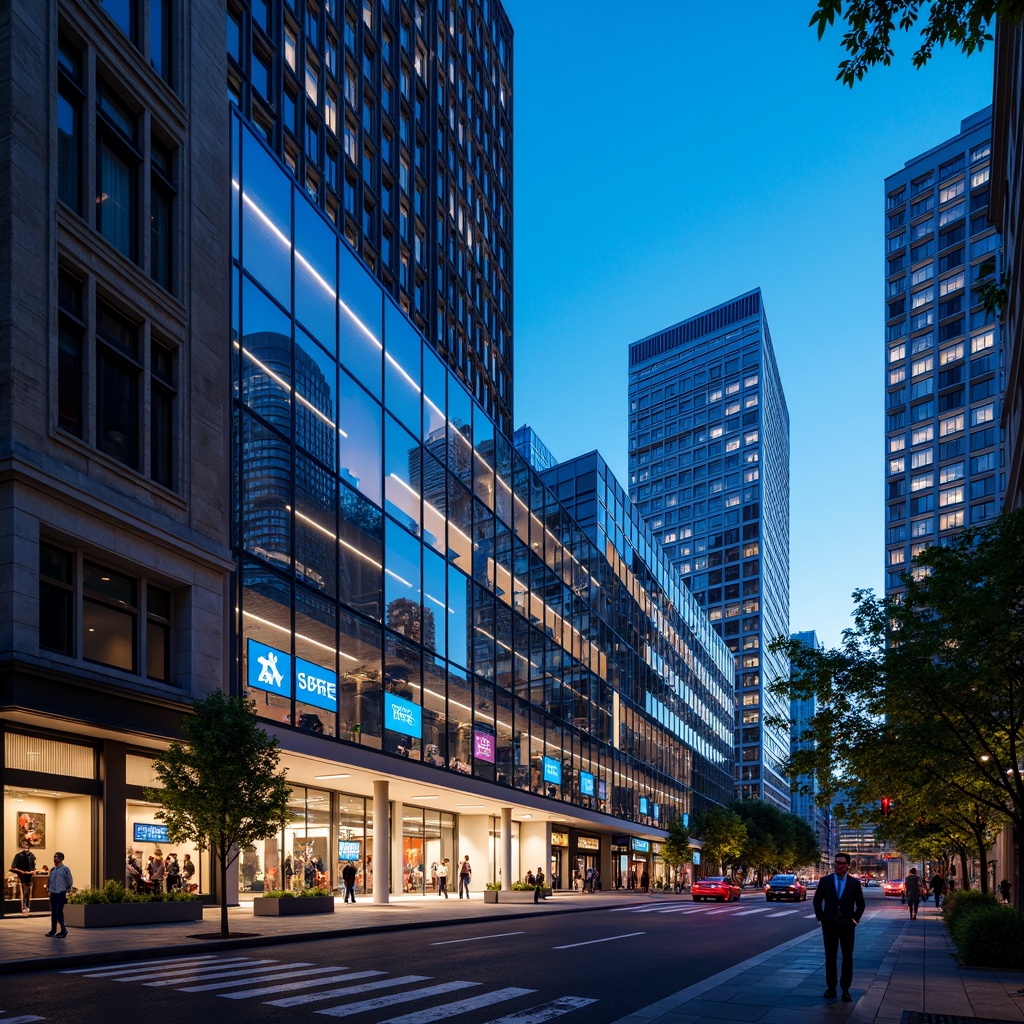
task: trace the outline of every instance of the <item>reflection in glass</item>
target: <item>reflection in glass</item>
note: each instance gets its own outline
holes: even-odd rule
[[[337,366],[334,360],[302,330],[296,328],[295,347],[296,425],[295,434],[297,443],[326,466],[334,467],[338,437],[335,408]]]
[[[421,515],[420,502],[420,474],[421,452],[419,443],[389,415],[385,415],[385,453],[384,476],[385,509],[414,534],[419,533]]]
[[[333,228],[325,222],[320,214],[306,202],[296,203],[295,313],[297,318],[306,328],[333,356],[336,350],[336,253],[338,241]]]
[[[291,200],[293,191],[285,174],[272,157],[249,131],[244,131],[243,136],[242,171],[243,176],[242,201],[242,250],[245,269],[264,285],[286,309],[291,309]]]
[[[338,539],[339,563],[339,597],[346,604],[364,615],[380,620],[383,612],[382,576],[383,570],[383,515],[378,508],[343,483],[338,485],[339,534]]]
[[[339,471],[342,479],[378,505],[382,504],[381,475],[382,439],[381,408],[347,373],[339,373]]]
[[[339,355],[341,362],[375,397],[380,398],[383,361],[383,347],[381,342],[382,294],[378,285],[354,255],[342,243],[339,254]]]
[[[389,412],[399,418],[409,430],[418,436],[420,424],[420,359],[422,344],[419,334],[396,305],[389,298],[385,304],[385,386],[384,403]]]

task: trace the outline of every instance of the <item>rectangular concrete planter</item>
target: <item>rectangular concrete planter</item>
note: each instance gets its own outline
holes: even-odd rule
[[[313,897],[294,897],[290,898],[258,897],[253,900],[254,916],[285,916],[330,913],[335,912],[335,901],[333,896],[317,896]]]
[[[174,923],[203,920],[203,904],[199,901],[175,901],[167,902],[117,904],[68,904],[65,908],[65,921],[68,926],[78,928],[109,927],[147,924]]]
[[[485,890],[483,894],[485,903],[502,903],[506,904],[517,903],[534,903],[535,891],[531,890]],[[548,897],[552,895],[552,888],[544,888],[541,892],[542,897]]]

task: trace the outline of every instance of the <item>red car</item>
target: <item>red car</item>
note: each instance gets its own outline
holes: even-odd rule
[[[710,876],[693,883],[691,890],[693,901],[704,901],[710,899],[727,902],[741,899],[741,887],[727,876]]]
[[[892,880],[884,882],[883,888],[885,897],[901,897],[903,892],[904,884],[901,880]]]

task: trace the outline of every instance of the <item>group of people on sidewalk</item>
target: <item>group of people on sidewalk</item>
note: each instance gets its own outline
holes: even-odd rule
[[[171,852],[164,858],[159,850],[149,857],[146,866],[142,864],[142,851],[128,849],[126,860],[126,887],[135,892],[144,893],[186,891],[194,891],[198,887],[191,882],[196,869],[189,854],[184,854],[183,861],[179,862],[176,852]]]

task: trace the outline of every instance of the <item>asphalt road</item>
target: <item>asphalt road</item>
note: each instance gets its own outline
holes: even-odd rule
[[[810,901],[793,904],[767,903],[761,893],[747,891],[739,902],[724,905],[681,901],[561,915],[306,942],[210,955],[197,943],[194,954],[66,971],[4,977],[0,1019],[5,1024],[34,1020],[94,1024],[140,1020],[193,1024],[238,1020],[320,1022],[333,1017],[353,1017],[361,1024],[420,1024],[453,1018],[463,1024],[539,1024],[565,1017],[565,1024],[607,1024],[742,961],[816,929]],[[881,895],[868,891],[872,902]]]

